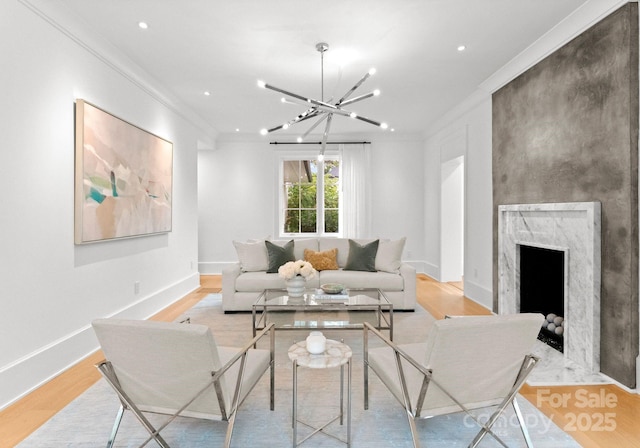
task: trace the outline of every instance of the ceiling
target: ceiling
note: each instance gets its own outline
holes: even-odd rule
[[[286,90],[317,99],[321,96],[320,55],[314,47],[320,41],[330,45],[324,60],[324,99],[339,98],[373,66],[378,70],[356,93],[366,93],[378,88],[382,95],[352,105],[352,109],[361,115],[386,123],[397,132],[423,132],[429,125],[467,97],[486,79],[587,0],[325,0],[318,2],[299,0],[49,0],[59,12],[79,18],[94,33],[106,40],[151,76],[156,82],[220,133],[251,133],[283,123],[305,110],[305,106],[280,103],[281,94],[256,87],[259,79]],[[369,124],[338,116],[333,119],[332,133],[355,134],[386,132]],[[314,121],[308,121],[271,135],[290,141],[307,130]],[[139,21],[148,23],[148,30],[139,29]],[[458,45],[466,45],[466,51],[458,52]]]

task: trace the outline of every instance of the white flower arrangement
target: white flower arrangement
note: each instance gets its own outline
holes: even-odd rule
[[[290,261],[279,267],[278,272],[279,276],[287,280],[291,279],[297,276],[301,276],[306,280],[313,278],[317,272],[309,262],[302,260],[298,260],[294,261]]]

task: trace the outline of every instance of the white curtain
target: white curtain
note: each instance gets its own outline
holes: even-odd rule
[[[351,144],[349,145],[340,145],[342,169],[343,219],[343,236],[347,238],[370,238],[371,209],[370,204],[370,148],[365,144]]]

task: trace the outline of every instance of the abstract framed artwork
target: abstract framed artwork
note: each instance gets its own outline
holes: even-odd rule
[[[77,99],[75,114],[75,244],[81,244],[170,232],[172,227],[172,199],[173,147],[172,143],[125,121],[83,100]]]

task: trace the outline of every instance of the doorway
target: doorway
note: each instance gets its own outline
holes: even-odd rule
[[[440,230],[441,248],[440,272],[441,282],[450,282],[463,289],[464,259],[464,156],[459,156],[441,163],[441,202],[440,207],[441,225]]]

